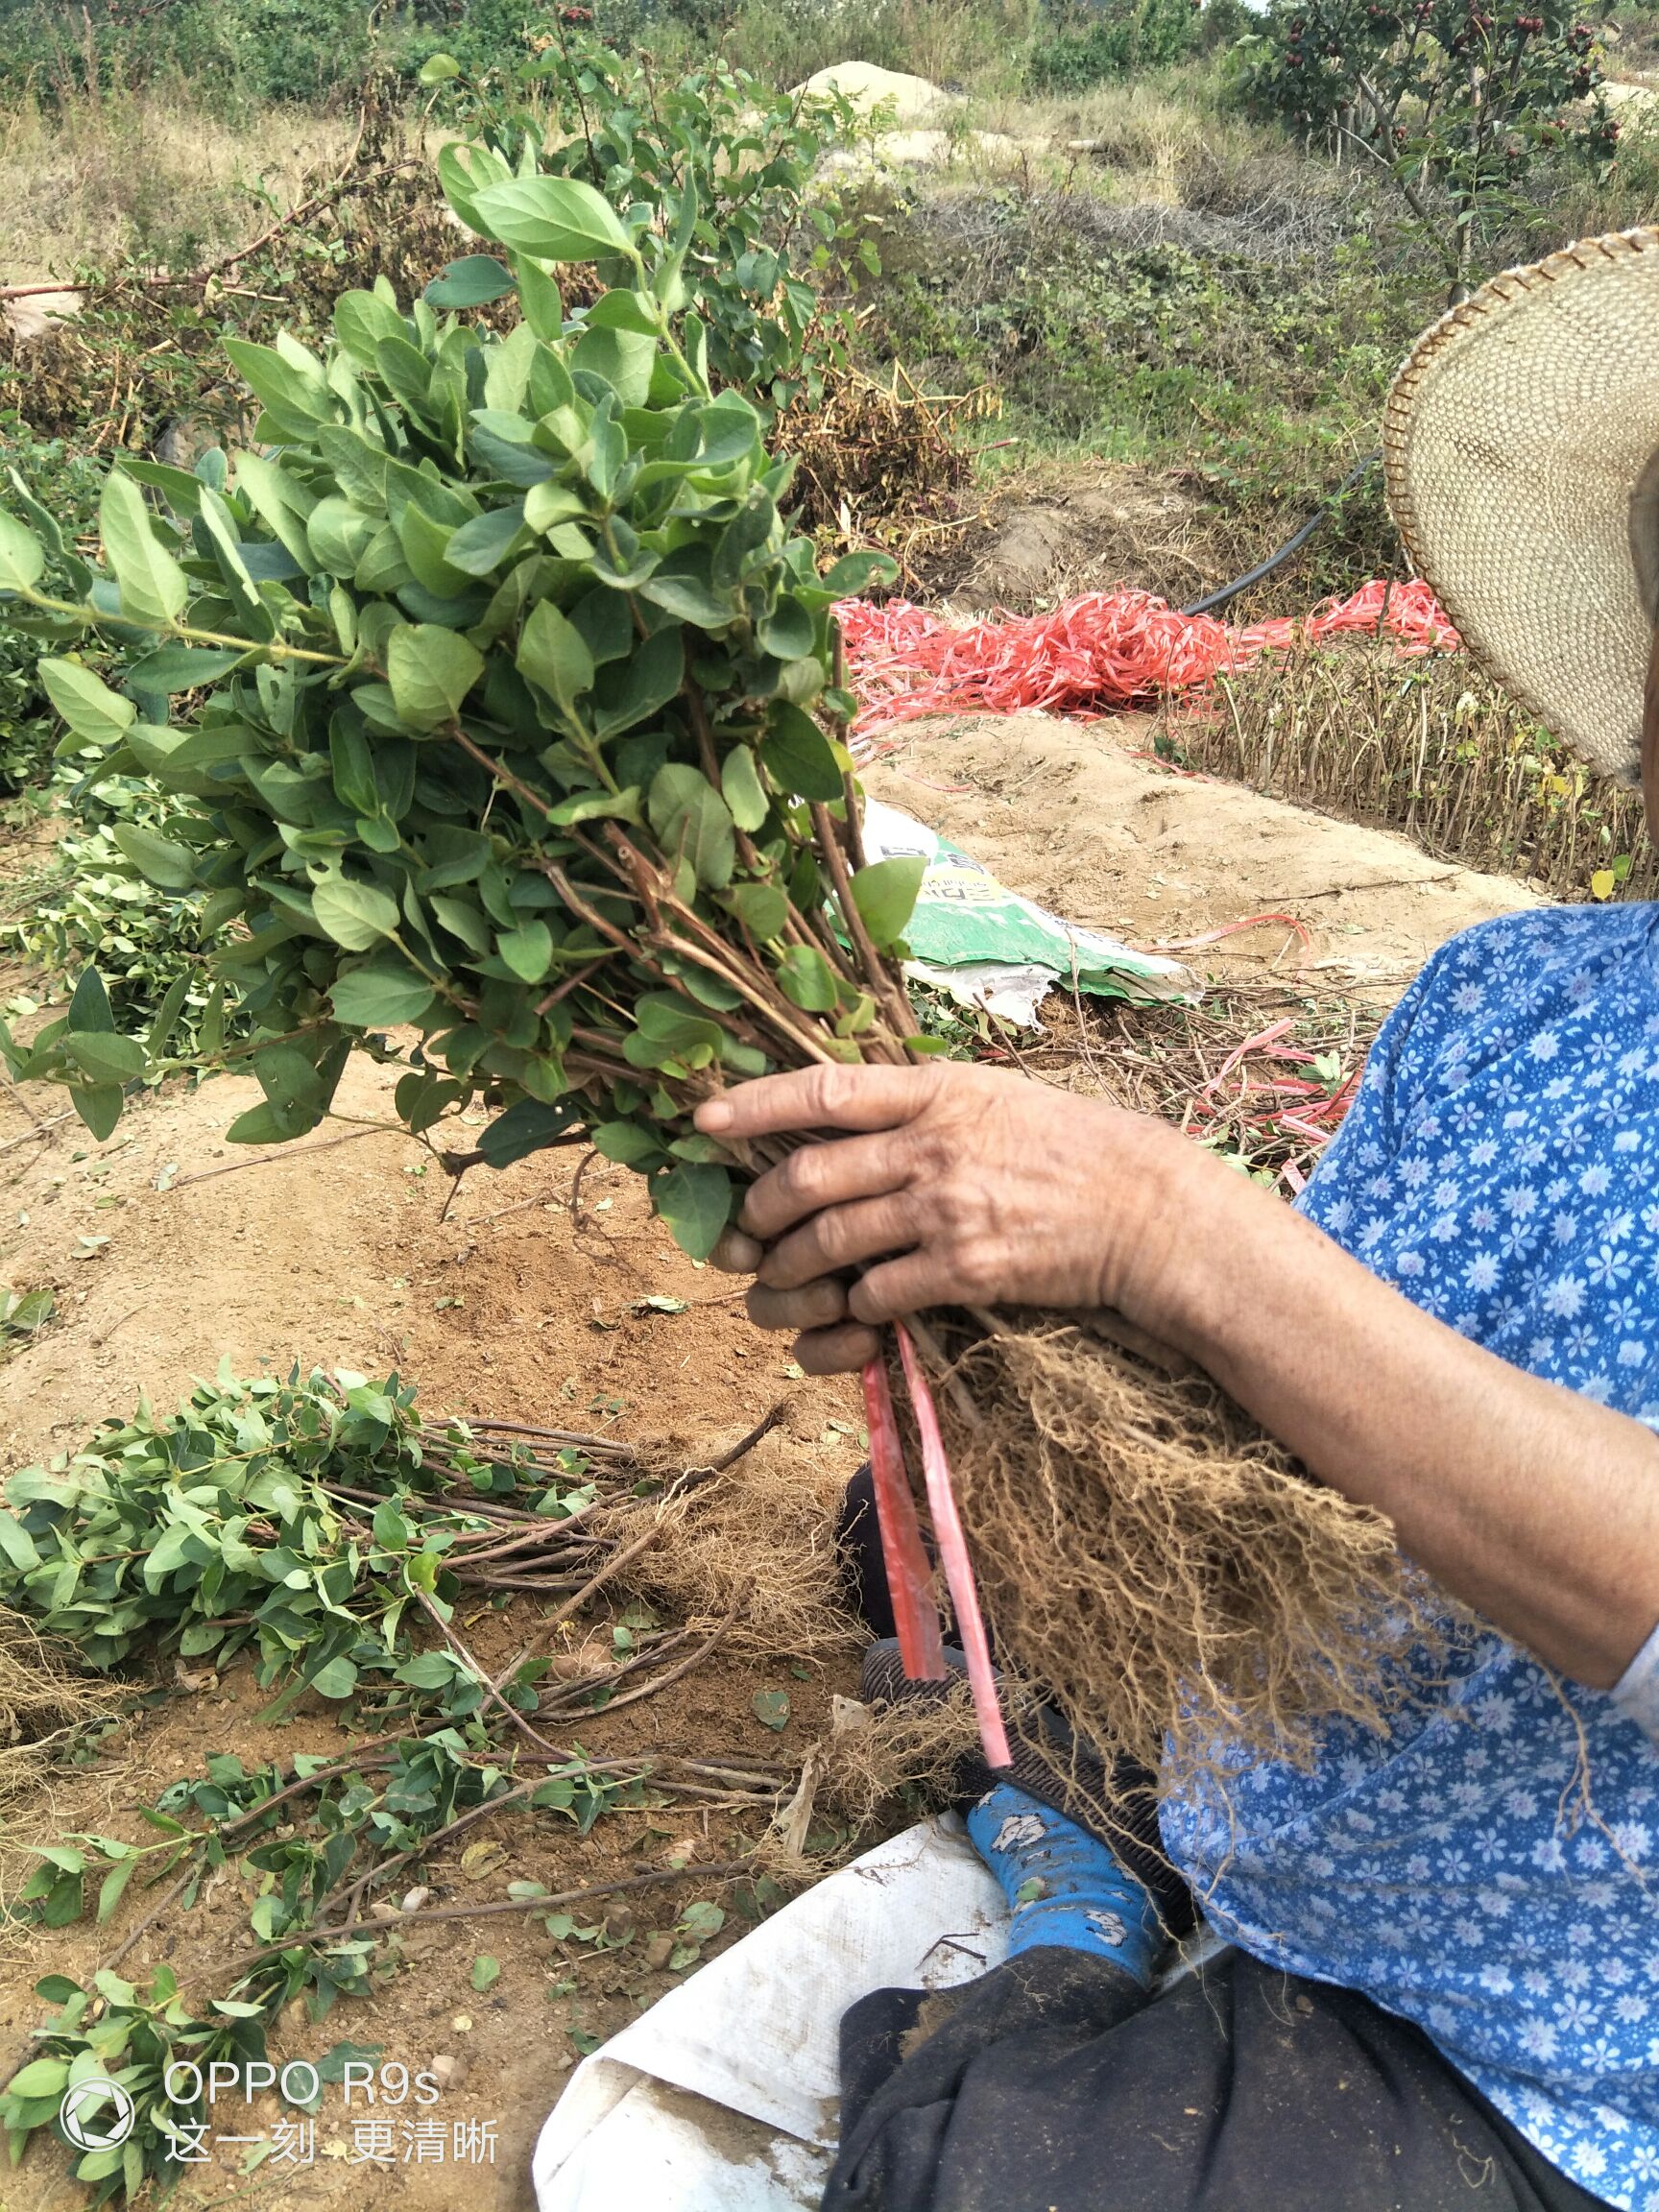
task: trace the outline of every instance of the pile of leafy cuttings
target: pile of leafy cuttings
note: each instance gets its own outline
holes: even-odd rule
[[[615,1665],[573,1682],[548,1676],[548,1633],[607,1578],[621,1523],[637,1529],[642,1501],[674,1495],[677,1483],[620,1442],[547,1431],[509,1445],[459,1422],[423,1426],[406,1382],[293,1371],[285,1379],[219,1377],[171,1416],[107,1421],[76,1455],[13,1476],[0,1519],[0,1600],[91,1669],[127,1671],[139,1697],[145,1671],[246,1659],[274,1696],[260,1719],[279,1719],[306,1690],[331,1701],[361,1738],[346,1756],[257,1764],[222,1752],[138,1810],[154,1840],[78,1832],[35,1848],[37,1863],[6,1911],[13,1924],[50,1929],[110,1920],[134,1886],[152,1902],[85,1984],[50,1974],[36,1988],[52,2009],[0,2097],[0,2120],[15,2160],[38,2128],[57,2133],[64,2090],[93,2079],[112,2080],[133,2100],[138,2122],[123,2146],[72,2152],[71,2170],[98,2204],[177,2177],[181,2134],[209,2114],[161,2092],[169,2064],[262,2061],[275,2018],[297,1996],[320,2022],[342,1995],[367,1996],[399,1971],[400,1930],[422,1917],[421,1904],[387,1911],[417,1863],[504,1809],[554,1816],[586,1835],[603,1813],[722,1797],[768,1815],[786,1777],[748,1762],[742,1773],[669,1757],[598,1759],[541,1731],[683,1671],[660,1662],[691,1635],[631,1606],[613,1631]],[[208,1875],[229,1864],[254,1887],[248,1950],[191,1990],[164,1964],[136,1984],[114,1969],[167,1909],[194,1905]],[[549,1600],[519,1655],[492,1672],[454,1627],[462,1597],[499,1603],[523,1587]],[[508,1905],[542,1915],[555,1939],[605,1943],[603,1915],[582,1908],[615,1885],[558,1893],[527,1881],[509,1886]],[[768,1885],[751,1880],[739,1901],[762,1911]],[[695,1931],[679,1944],[683,1965],[698,1955]]]

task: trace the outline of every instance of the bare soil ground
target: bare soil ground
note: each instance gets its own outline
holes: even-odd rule
[[[1392,1000],[1437,944],[1474,922],[1538,903],[1537,896],[1513,879],[1434,860],[1406,837],[1333,819],[1225,781],[1170,766],[1155,757],[1151,718],[1128,716],[1088,724],[1037,714],[950,717],[901,726],[883,734],[884,750],[864,777],[870,790],[975,854],[1006,883],[1078,923],[1114,932],[1138,945],[1178,947],[1252,917],[1266,917],[1258,926],[1182,952],[1199,974],[1216,980],[1263,978]]]
[[[55,1288],[60,1316],[0,1368],[0,1462],[7,1470],[71,1448],[104,1414],[127,1414],[141,1392],[165,1407],[225,1359],[239,1373],[298,1361],[412,1377],[428,1412],[469,1412],[642,1437],[671,1433],[712,1452],[786,1397],[781,1452],[812,1497],[830,1502],[859,1458],[855,1390],[791,1375],[787,1344],[753,1332],[731,1284],[685,1260],[645,1212],[633,1176],[593,1162],[573,1200],[574,1154],[544,1154],[497,1176],[475,1169],[458,1190],[401,1134],[349,1130],[252,1159],[219,1134],[254,1093],[247,1080],[223,1078],[138,1105],[106,1146],[61,1119],[58,1094],[0,1098],[0,1276]],[[1309,944],[1276,922],[1222,940],[1192,957],[1217,981],[1392,998],[1433,944],[1472,920],[1530,902],[1514,883],[1435,864],[1402,839],[1347,827],[1155,762],[1141,723],[1074,725],[1034,717],[963,719],[902,732],[870,786],[983,855],[1008,882],[1072,917],[1148,942],[1190,937],[1266,911],[1301,920]],[[369,2201],[422,2212],[522,2212],[533,2134],[588,2038],[609,2034],[670,1984],[646,1946],[693,1898],[732,1896],[695,1869],[738,1859],[758,1834],[756,1815],[716,1807],[689,1820],[681,1811],[608,1815],[586,1840],[554,1815],[494,1823],[502,1854],[481,1873],[443,1858],[423,1875],[442,1903],[499,1898],[519,1878],[565,1890],[690,1860],[684,1879],[639,1895],[626,1949],[575,1954],[525,1914],[409,1932],[399,1973],[378,1999],[342,2006],[323,2028],[284,2023],[283,2051],[315,2056],[343,2035],[421,2067],[442,2053],[466,2062],[444,2117],[494,2123],[494,2162],[466,2169],[391,2160],[368,2178],[349,2114],[325,2104],[310,2167],[266,2165],[239,2182],[229,2153],[185,2177],[181,2205],[320,2206]],[[88,1826],[136,1836],[132,1809],[224,1747],[255,1757],[346,1748],[335,1719],[315,1702],[280,1730],[254,1719],[263,1701],[243,1669],[201,1678],[126,1727],[93,1767],[63,1775],[0,1828],[0,1879],[15,1880],[28,1843]],[[823,1729],[831,1694],[853,1688],[854,1659],[722,1649],[669,1692],[583,1727],[582,1743],[599,1756],[661,1746],[785,1761]],[[188,1984],[245,1946],[248,1894],[232,1873],[192,1911],[167,1913],[126,1970],[166,1960]],[[16,2050],[42,2009],[31,1984],[45,1970],[84,1974],[121,1935],[121,1918],[107,1935],[77,1925],[0,1957],[0,2054]],[[3,2189],[4,2212],[42,2212],[81,2200],[54,2145],[39,2145]],[[366,1121],[390,1119],[388,1076],[364,1063],[349,1070],[340,1107]],[[781,1737],[764,1729],[750,1705],[757,1690],[781,1688],[793,1708]],[[502,1963],[493,1990],[473,1993],[471,1960],[486,1950]],[[268,2129],[276,2113],[257,2107],[239,2131]]]

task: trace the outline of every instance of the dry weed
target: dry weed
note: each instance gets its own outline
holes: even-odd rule
[[[298,197],[303,180],[339,162],[350,142],[353,118],[272,108],[234,127],[175,90],[66,98],[49,113],[28,100],[0,110],[0,237],[5,239],[4,281],[16,284],[70,276],[84,260],[108,268],[125,260],[160,260],[198,246],[229,245],[254,228],[270,199],[281,205]]]
[[[1403,662],[1390,646],[1361,640],[1273,657],[1217,685],[1215,698],[1169,705],[1164,729],[1185,761],[1329,812],[1402,830],[1435,856],[1524,878],[1554,896],[1575,899],[1608,895],[1619,885],[1626,896],[1651,898],[1659,891],[1659,858],[1647,842],[1640,796],[1593,776],[1460,654]]]

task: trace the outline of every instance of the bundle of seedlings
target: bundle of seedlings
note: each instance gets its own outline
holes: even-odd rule
[[[549,1683],[543,1650],[554,1629],[637,1566],[660,1535],[677,1542],[694,1570],[700,1546],[685,1542],[683,1500],[738,1462],[770,1429],[774,1416],[701,1465],[613,1439],[493,1423],[421,1422],[406,1382],[294,1370],[286,1377],[201,1382],[176,1413],[107,1420],[74,1454],[12,1474],[0,1512],[0,1601],[87,1669],[224,1667],[248,1654],[261,1687],[284,1682],[283,1708],[307,1691],[350,1707],[355,1719],[396,1718],[413,1693],[444,1691],[455,1709],[543,1717],[591,1695],[600,1679]],[[454,1624],[458,1605],[528,1595],[546,1606],[527,1647],[507,1668],[482,1669]],[[609,1674],[637,1690],[670,1648],[702,1642],[695,1621],[637,1643]],[[94,1701],[54,1671],[42,1675],[36,1702]],[[0,1719],[21,1697],[0,1669]],[[27,1642],[13,1646],[19,1673]]]
[[[900,974],[921,861],[866,861],[844,727],[854,704],[836,681],[833,606],[873,573],[869,558],[817,574],[809,542],[780,520],[790,484],[740,391],[712,391],[696,297],[705,238],[691,189],[621,217],[592,187],[477,147],[445,152],[439,174],[460,221],[497,247],[448,271],[443,301],[517,299],[521,320],[505,335],[379,289],[340,300],[331,347],[230,345],[263,412],[249,451],[206,454],[194,473],[127,463],[102,493],[103,573],[82,564],[39,508],[0,523],[0,578],[12,618],[61,648],[87,637],[130,655],[118,689],[60,649],[41,674],[91,775],[146,773],[197,803],[172,834],[117,830],[132,866],[158,883],[205,891],[207,918],[242,931],[219,962],[258,1028],[245,1052],[265,1097],[229,1129],[238,1142],[297,1139],[322,1121],[352,1047],[404,1064],[396,1106],[412,1131],[433,1133],[477,1100],[501,1108],[477,1147],[495,1166],[550,1145],[584,1143],[645,1175],[657,1213],[688,1254],[706,1259],[771,1149],[728,1150],[691,1127],[694,1107],[731,1081],[809,1064],[911,1063],[943,1046],[920,1033]],[[1295,1756],[1324,1715],[1377,1720],[1386,1700],[1380,1648],[1407,1633],[1410,1598],[1382,1521],[1312,1483],[1207,1386],[1174,1385],[1079,1326],[956,1315],[900,1338],[919,1416],[941,1378],[962,1514],[990,1591],[1001,1662],[1051,1689],[1091,1734],[1152,1756],[1221,1709],[1250,1743]],[[63,1016],[12,1056],[17,1076],[60,1079],[100,1140],[169,1039],[166,1005],[143,1042],[117,1035],[92,973]],[[607,288],[568,313],[558,272],[592,262]],[[962,1562],[943,1478],[927,1493],[947,1564]],[[74,599],[41,588],[50,558],[75,579]]]

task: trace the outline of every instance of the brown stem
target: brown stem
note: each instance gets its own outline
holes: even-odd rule
[[[878,952],[854,897],[844,853],[828,806],[821,802],[812,804],[811,816],[819,843],[830,874],[842,918],[877,1002],[896,1024],[900,1040],[915,1033],[915,1017],[890,965]]]
[[[417,1591],[415,1595],[421,1608],[434,1623],[445,1639],[484,1688],[487,1697],[498,1706],[511,1723],[543,1755],[557,1758],[561,1755],[505,1697],[491,1680],[485,1669],[470,1653],[459,1636],[455,1633],[432,1600],[424,1592]]]

